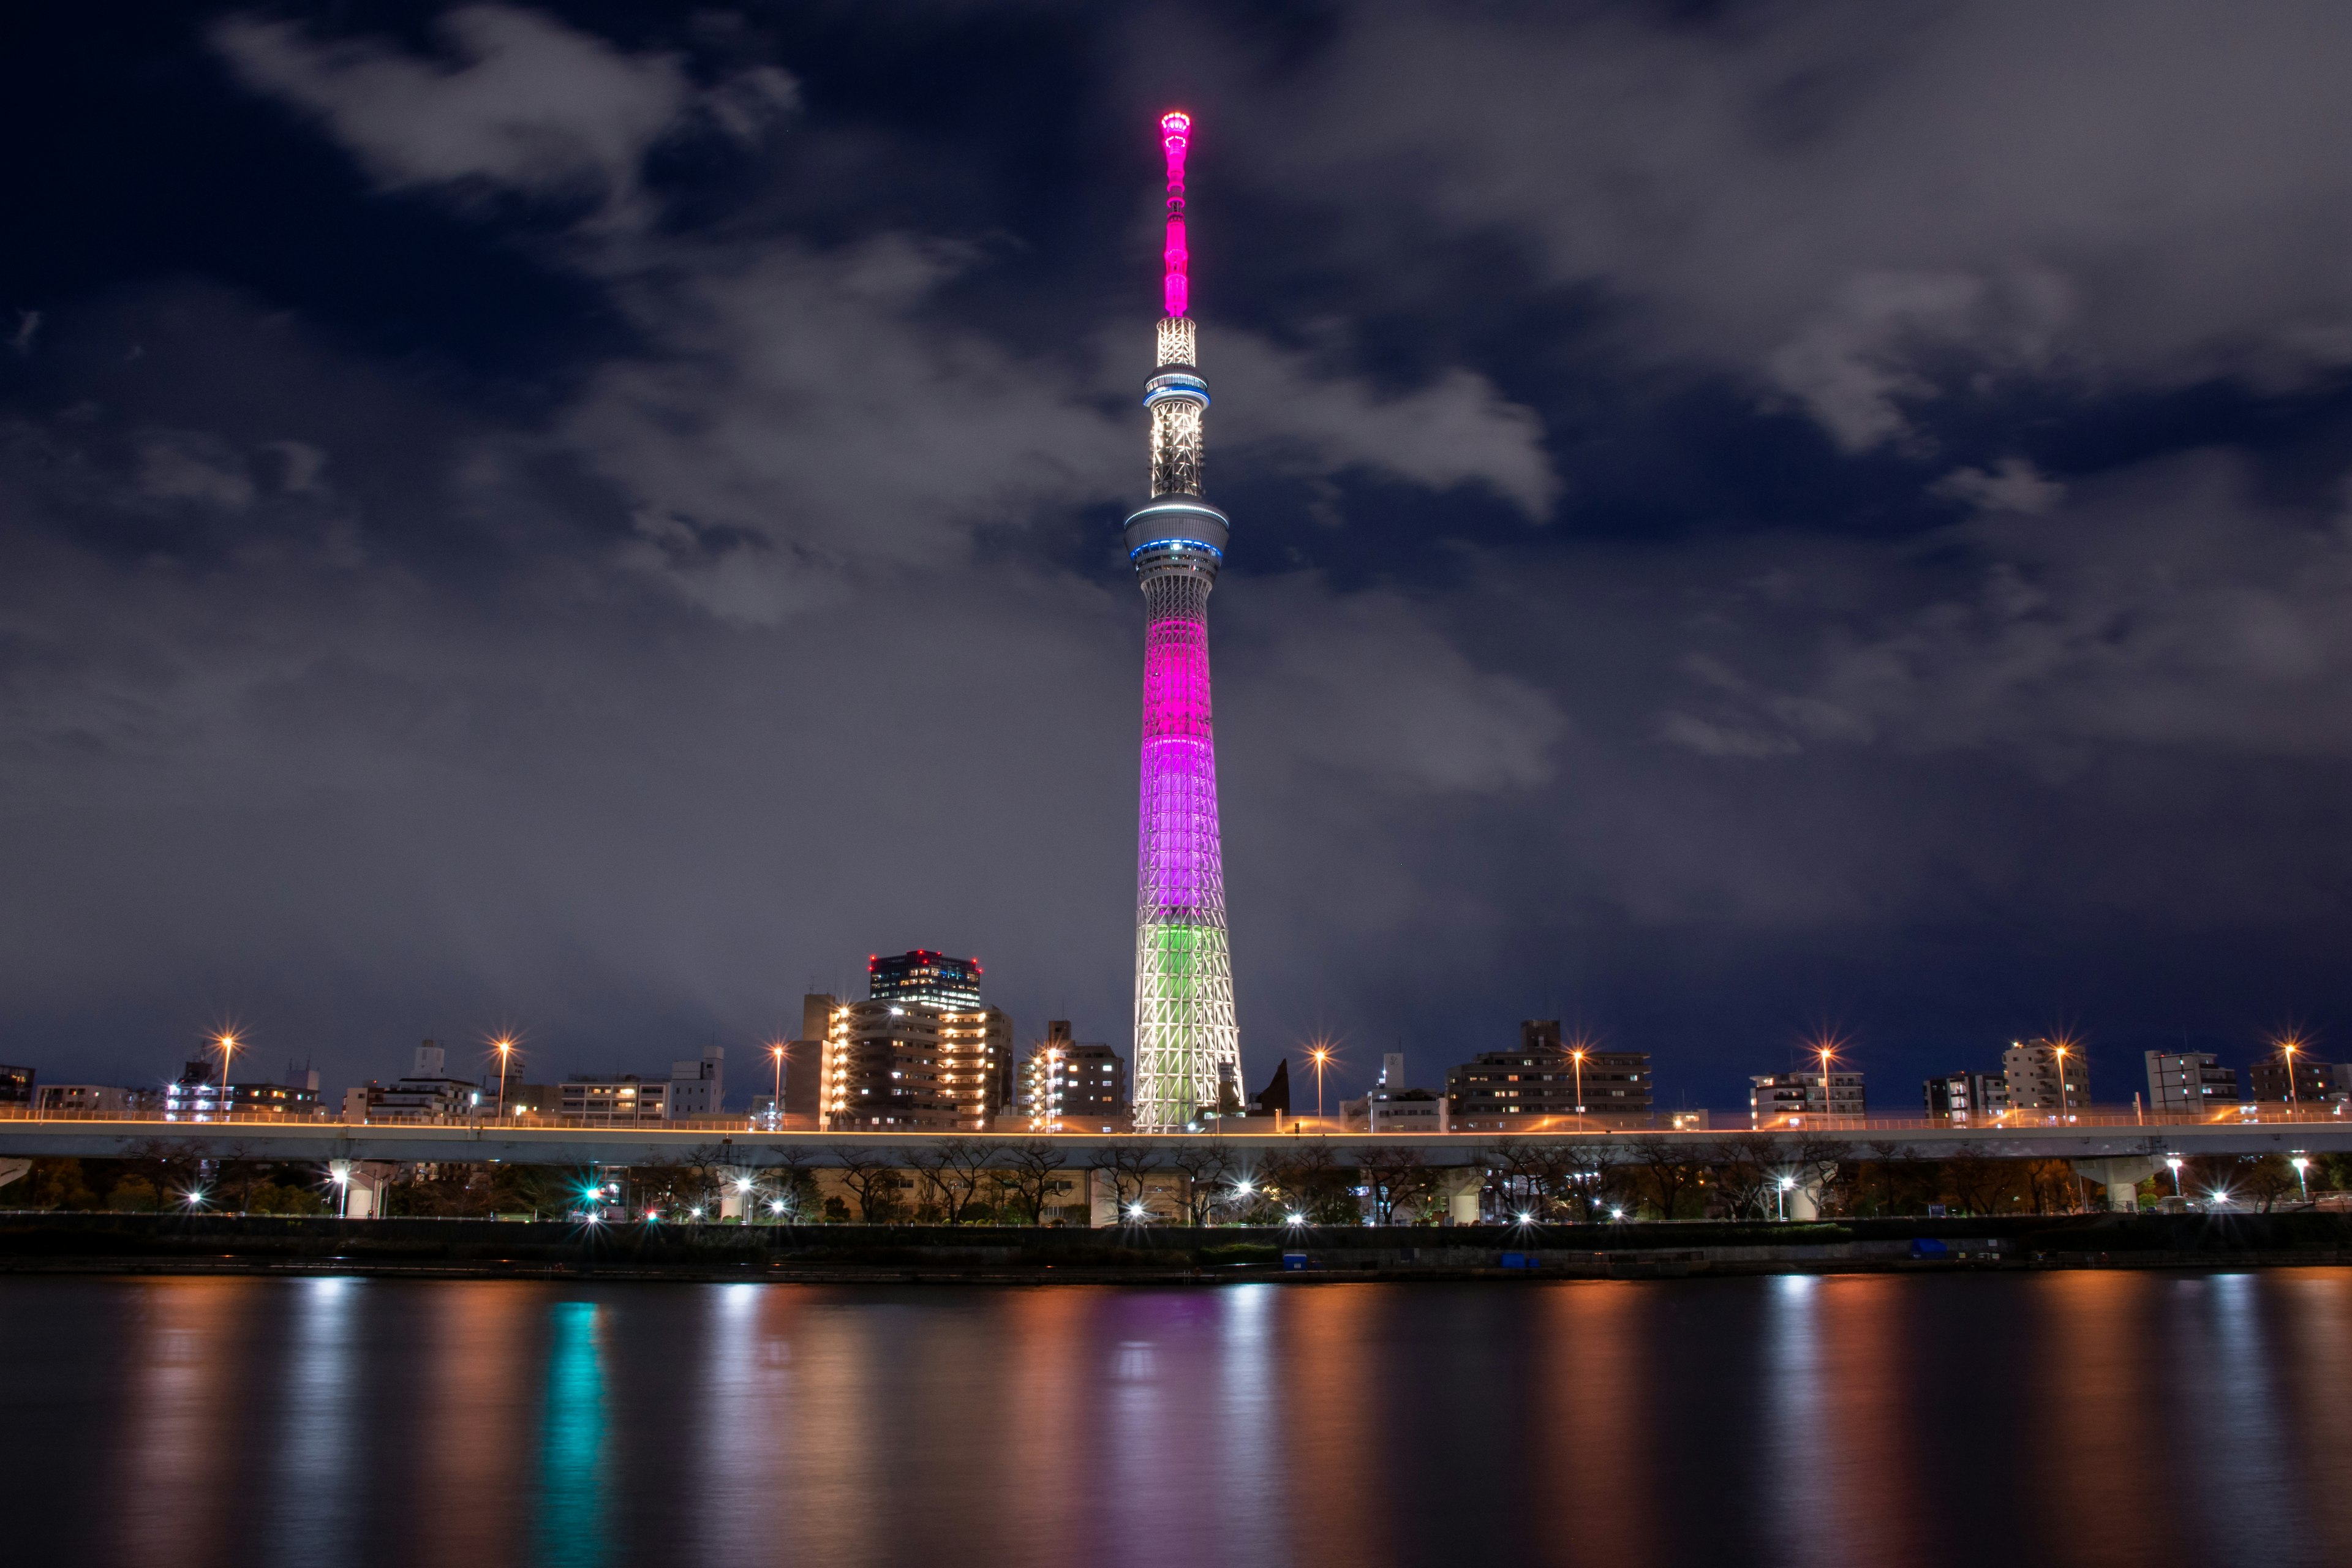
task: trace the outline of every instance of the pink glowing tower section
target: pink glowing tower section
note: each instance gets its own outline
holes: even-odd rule
[[[1166,235],[1163,257],[1165,268],[1163,289],[1166,315],[1183,318],[1189,304],[1188,255],[1185,211],[1185,163],[1192,124],[1189,114],[1172,110],[1160,118],[1160,127],[1166,163]]]

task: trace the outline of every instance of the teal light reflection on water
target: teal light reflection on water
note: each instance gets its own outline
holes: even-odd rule
[[[559,1302],[553,1309],[541,1450],[541,1472],[534,1562],[547,1568],[596,1568],[606,1560],[607,1526],[603,1473],[606,1438],[605,1380],[599,1341],[599,1308],[592,1302]]]

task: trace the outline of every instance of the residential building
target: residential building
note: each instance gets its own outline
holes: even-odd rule
[[[1864,1076],[1860,1071],[1832,1070],[1825,1076],[1819,1071],[1759,1075],[1751,1078],[1750,1107],[1752,1126],[1773,1125],[1786,1119],[1827,1118],[1832,1121],[1864,1118],[1867,1113]]]
[[[29,1067],[0,1065],[0,1107],[16,1106],[28,1109],[34,1104],[37,1072],[35,1068]]]
[[[1402,1052],[1385,1053],[1378,1083],[1364,1096],[1340,1102],[1343,1124],[1349,1129],[1375,1132],[1443,1132],[1449,1130],[1450,1116],[1447,1097],[1438,1091],[1407,1086],[1404,1056]]]
[[[1559,1020],[1525,1020],[1520,1026],[1520,1049],[1483,1054],[1448,1072],[1445,1090],[1450,1125],[1466,1129],[1503,1125],[1495,1119],[1511,1116],[1574,1116],[1580,1113],[1645,1120],[1653,1106],[1653,1078],[1648,1052],[1593,1050],[1563,1043]]]
[[[785,1116],[808,1119],[804,1125],[814,1126],[822,1111],[824,1046],[833,1016],[840,1002],[831,994],[807,994],[803,998],[802,1024],[799,1036],[788,1043],[784,1066],[783,1107]]]
[[[929,1003],[873,998],[835,1006],[824,1049],[821,1121],[826,1130],[987,1131],[1003,1106],[1002,1064],[1012,1050],[1012,1021],[1000,1008],[950,1009]]]
[[[1127,1060],[1105,1043],[1075,1042],[1069,1020],[1050,1020],[1045,1041],[1030,1054],[1023,1072],[1020,1109],[1029,1130],[1040,1131],[1120,1131],[1132,1126]]]
[[[2003,1054],[2003,1072],[2012,1112],[2036,1115],[2054,1112],[2079,1111],[2090,1104],[2085,1053],[2080,1046],[2038,1038],[2014,1042]]]
[[[319,1111],[318,1073],[310,1069],[289,1070],[289,1079],[299,1080],[280,1084],[265,1080],[229,1083],[225,1095],[216,1081],[217,1064],[205,1058],[185,1062],[181,1076],[164,1088],[162,1107],[166,1121],[207,1121],[223,1114],[310,1117]]]
[[[955,958],[929,950],[912,950],[902,954],[869,957],[868,1000],[937,1006],[955,1033],[967,1033],[972,1020],[954,1023],[955,1015],[984,1015],[991,1068],[985,1096],[989,1116],[1014,1105],[1018,1068],[1010,1018],[1001,1011],[985,1006],[982,997],[982,966],[977,958]]]
[[[121,1087],[81,1084],[46,1084],[37,1086],[34,1106],[37,1114],[47,1116],[79,1116],[100,1119],[127,1115],[131,1109],[130,1091]]]
[[[674,1121],[723,1116],[725,1048],[715,1046],[704,1048],[698,1059],[672,1060],[667,1108],[668,1119]]]
[[[559,1115],[565,1122],[591,1126],[640,1126],[659,1124],[668,1120],[668,1081],[646,1079],[636,1074],[574,1074],[560,1086]]]
[[[2233,1105],[2239,1098],[2236,1070],[2220,1065],[2214,1053],[2151,1050],[2145,1053],[2149,1110],[2176,1114],[2202,1114]]]
[[[1961,1070],[1926,1079],[1924,1087],[1926,1111],[1930,1119],[1959,1124],[1980,1123],[1996,1120],[2010,1108],[2007,1083],[2002,1074]]]
[[[2318,1103],[2326,1101],[2338,1086],[2334,1064],[2311,1058],[2308,1053],[2299,1050],[2293,1058],[2293,1080],[2291,1096],[2287,1058],[2284,1053],[2276,1053],[2251,1063],[2249,1073],[2250,1098],[2257,1101]]]
[[[411,1073],[386,1084],[372,1081],[362,1089],[347,1091],[344,1105],[345,1121],[449,1124],[467,1122],[484,1113],[495,1116],[495,1091],[486,1100],[478,1083],[446,1076],[445,1048],[438,1041],[426,1039],[415,1051]]]

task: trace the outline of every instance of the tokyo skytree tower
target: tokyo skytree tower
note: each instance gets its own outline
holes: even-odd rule
[[[1146,601],[1148,619],[1141,750],[1137,939],[1135,1126],[1140,1131],[1181,1131],[1241,1091],[1221,852],[1206,624],[1207,603],[1229,536],[1228,519],[1202,498],[1203,416],[1211,399],[1198,370],[1197,325],[1188,315],[1185,163],[1192,121],[1173,110],[1159,121],[1167,176],[1164,313],[1157,327],[1157,364],[1143,398],[1150,416],[1150,501],[1128,518],[1124,536]]]

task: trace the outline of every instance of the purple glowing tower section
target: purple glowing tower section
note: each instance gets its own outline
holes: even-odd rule
[[[1226,516],[1202,498],[1204,416],[1210,399],[1197,365],[1198,328],[1190,316],[1184,166],[1193,123],[1188,114],[1171,110],[1159,125],[1168,172],[1163,295],[1166,315],[1157,326],[1157,365],[1143,399],[1150,416],[1150,502],[1129,518],[1124,535],[1147,602],[1147,642],[1140,776],[1136,1021],[1136,1125],[1141,1130],[1179,1131],[1238,1104],[1239,1076],[1218,819],[1206,612],[1230,530]]]

